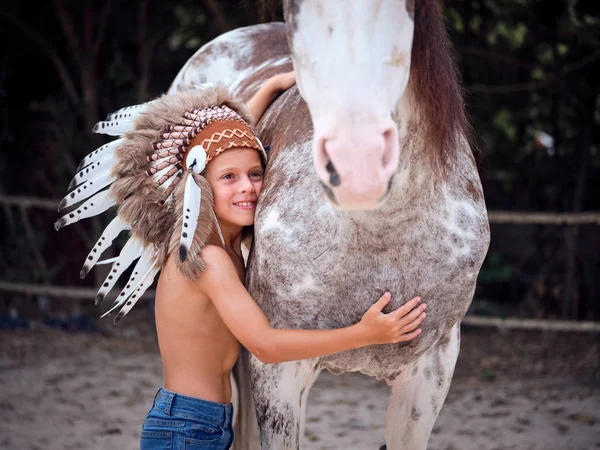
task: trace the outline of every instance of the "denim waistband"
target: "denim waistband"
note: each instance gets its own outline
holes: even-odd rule
[[[154,407],[167,415],[187,416],[191,418],[199,418],[222,427],[230,427],[232,424],[233,408],[232,404],[227,405],[202,399],[186,396],[161,388],[156,394],[154,401]]]

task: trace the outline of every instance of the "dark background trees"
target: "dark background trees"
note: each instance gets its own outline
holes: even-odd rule
[[[163,93],[184,63],[200,46],[229,29],[260,22],[255,2],[222,2],[214,0],[161,2],[106,0],[57,0],[42,2],[7,0],[0,7],[0,196],[26,196],[61,199],[81,157],[107,140],[89,133],[95,121],[121,106],[139,103]],[[448,30],[463,77],[468,108],[479,149],[480,170],[489,210],[557,212],[600,211],[599,99],[600,47],[600,8],[595,1],[559,0],[460,0],[444,3]],[[600,318],[600,234],[598,225],[567,226],[507,224],[492,224],[492,247],[481,273],[473,310],[479,314],[507,314],[531,317]],[[100,219],[56,233],[52,227],[58,213],[39,208],[25,208],[3,202],[1,216],[0,281],[63,286],[94,286],[94,280],[79,281],[79,267],[105,221]],[[29,304],[36,298],[0,291],[0,315]],[[554,138],[551,147],[539,145],[542,132]]]

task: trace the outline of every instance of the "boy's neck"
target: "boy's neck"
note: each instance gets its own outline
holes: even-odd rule
[[[241,254],[241,240],[243,227],[222,222],[219,219],[218,224],[220,228],[225,246],[225,248],[228,253]],[[217,233],[210,238],[210,243],[215,245],[222,246],[221,239]]]

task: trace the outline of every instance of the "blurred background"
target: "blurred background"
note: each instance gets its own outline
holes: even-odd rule
[[[448,31],[464,83],[465,96],[477,146],[477,157],[491,222],[492,243],[481,273],[469,317],[539,319],[538,332],[484,330],[466,328],[465,344],[477,358],[458,365],[457,376],[462,372],[488,383],[512,374],[508,368],[531,369],[544,358],[551,360],[540,372],[579,376],[597,408],[600,379],[599,334],[578,332],[551,335],[546,321],[564,320],[573,326],[600,319],[600,3],[593,0],[459,0],[442,2]],[[111,337],[134,353],[147,350],[157,358],[150,301],[139,304],[118,329],[98,319],[101,311],[93,306],[93,296],[105,273],[97,269],[84,280],[79,279],[81,264],[109,218],[90,219],[56,232],[52,226],[59,216],[56,209],[82,157],[109,140],[90,133],[94,123],[122,106],[142,103],[165,92],[178,71],[199,47],[228,30],[269,20],[281,20],[281,7],[269,15],[261,15],[256,1],[189,0],[152,2],[145,0],[56,0],[45,2],[5,0],[0,5],[0,299],[0,364],[19,369],[47,357],[82,351]],[[597,430],[600,415],[569,411],[584,434]],[[483,362],[481,348],[497,350],[498,361]],[[569,425],[553,426],[552,431],[568,436]],[[502,355],[503,347],[512,347],[515,353]],[[6,449],[17,442],[7,437]],[[533,341],[541,343],[539,348],[528,348]],[[527,378],[533,373],[520,371],[518,375]],[[160,366],[153,366],[157,378]]]

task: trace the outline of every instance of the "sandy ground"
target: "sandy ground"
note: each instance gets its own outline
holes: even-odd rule
[[[113,449],[132,450],[138,448],[139,430],[162,376],[151,316],[143,311],[118,328],[108,328],[108,335],[66,332],[38,325],[32,330],[0,330],[0,387],[3,393],[0,403],[0,449],[22,450]],[[502,332],[490,329],[463,329],[462,349],[450,393],[437,421],[428,448],[432,450],[502,450],[506,449],[581,450],[600,449],[600,339],[597,335],[532,332]],[[304,449],[377,449],[383,442],[387,395],[387,386],[359,374],[336,376],[324,372],[311,391],[308,409],[308,421]]]

